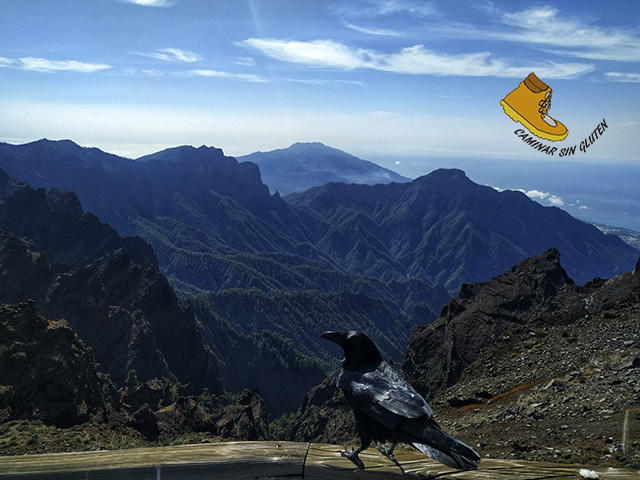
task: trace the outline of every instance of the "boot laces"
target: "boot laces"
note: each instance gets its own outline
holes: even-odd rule
[[[546,116],[551,107],[552,92],[550,89],[545,96],[545,98],[539,101],[539,106],[540,108],[538,110],[542,117]]]

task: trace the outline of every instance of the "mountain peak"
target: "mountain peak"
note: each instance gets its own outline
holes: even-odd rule
[[[41,147],[55,148],[59,150],[74,151],[84,148],[79,145],[71,140],[67,139],[55,140],[51,140],[46,138],[42,138],[26,145]]]
[[[421,393],[430,395],[457,381],[465,368],[479,356],[483,348],[488,347],[507,331],[528,323],[536,316],[553,308],[553,301],[564,289],[572,287],[574,283],[560,264],[560,252],[552,248],[536,256],[527,258],[504,273],[484,283],[462,284],[459,296],[443,307],[440,319],[428,325],[424,325],[414,330],[405,358],[404,371]],[[458,332],[453,343],[453,331]]]
[[[210,155],[217,157],[225,156],[222,149],[202,145],[196,148],[196,147],[189,145],[183,145],[181,146],[168,148],[160,151],[137,158],[136,161],[143,162],[161,160],[173,160],[181,158],[197,156],[198,158]]]
[[[466,181],[471,182],[471,181],[463,170],[455,168],[441,168],[435,170],[428,174],[418,178],[417,180],[424,179],[443,181],[449,181],[453,180],[460,181]]]
[[[169,148],[153,153],[139,157],[135,160],[141,162],[157,160],[165,160],[169,159],[174,158],[188,152],[195,150],[195,147],[188,145],[183,145],[181,146],[173,147]]]
[[[312,150],[316,151],[325,150],[337,152],[346,153],[343,151],[326,145],[320,142],[296,142],[286,149],[282,150]]]
[[[409,179],[380,166],[319,142],[297,142],[287,148],[266,152],[256,152],[237,159],[241,161],[250,161],[257,164],[260,168],[264,182],[269,186],[272,191],[276,190],[283,194],[299,192],[328,183],[367,184],[385,184],[393,182],[403,183],[409,181]]]

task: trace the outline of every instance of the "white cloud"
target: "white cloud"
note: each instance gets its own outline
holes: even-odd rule
[[[408,13],[417,17],[424,17],[435,14],[436,10],[432,3],[424,1],[416,2],[401,0],[376,0],[372,2],[380,15],[384,15],[398,13]]]
[[[348,70],[360,67],[363,63],[364,50],[355,50],[340,43],[330,40],[318,40],[306,42],[263,38],[249,38],[243,43],[261,51],[268,56],[282,61],[310,65],[334,67]]]
[[[551,6],[543,6],[512,13],[503,13],[501,21],[513,30],[511,31],[502,30],[493,36],[507,40],[515,41],[539,45],[546,45],[560,48],[554,52],[587,59],[627,61],[640,61],[640,37],[633,33],[616,28],[603,28],[585,23],[578,19],[564,18],[560,16],[558,9]]]
[[[493,57],[489,52],[469,53],[453,55],[430,50],[421,45],[404,48],[396,53],[389,54],[367,49],[352,47],[333,40],[298,41],[269,38],[249,38],[242,43],[261,51],[266,55],[281,61],[312,66],[330,67],[348,70],[363,68],[406,74],[475,76],[492,76],[510,78],[526,77],[532,70],[546,78],[572,78],[593,70],[593,65],[576,63],[558,63],[530,64],[526,66],[513,66],[503,59]]]
[[[547,192],[540,191],[535,189],[531,190],[517,189],[508,189],[510,190],[517,191],[523,193],[533,200],[547,201],[551,205],[560,207],[565,206],[564,200],[560,197]],[[499,191],[503,191],[506,190],[499,187],[492,187]]]
[[[610,72],[605,73],[605,77],[609,80],[616,82],[640,83],[640,73],[630,73]]]
[[[174,2],[167,0],[121,0],[127,3],[143,6],[154,7],[169,7],[174,5]]]
[[[579,18],[565,16],[557,8],[550,6],[539,6],[515,12],[506,12],[492,5],[487,8],[482,8],[489,16],[484,25],[497,25],[493,28],[482,29],[467,23],[446,23],[442,21],[430,25],[430,31],[458,39],[494,40],[527,44],[544,51],[559,55],[592,60],[608,60],[630,62],[640,61],[640,37],[637,32],[614,27],[598,26],[584,21]]]
[[[337,6],[337,10],[343,15],[372,17],[379,16],[384,16],[396,14],[407,14],[417,18],[422,18],[433,15],[438,13],[436,9],[431,2],[423,1],[395,0],[368,0],[363,2],[350,2],[349,4]]]
[[[303,79],[285,78],[280,79],[285,82],[298,83],[309,85],[339,85],[346,86],[362,86],[365,84],[358,81],[322,79]]]
[[[582,205],[578,207],[578,209],[583,210],[587,210],[590,208],[584,205]]]
[[[543,192],[536,190],[532,190],[528,191],[520,190],[524,192],[529,198],[536,199],[541,199],[543,200],[549,197],[550,193]]]
[[[24,70],[44,72],[68,71],[82,73],[92,73],[98,71],[112,68],[111,65],[99,63],[90,63],[71,60],[57,61],[59,60],[50,60],[42,58],[30,57],[25,57],[18,59],[12,59],[0,57],[0,67],[9,67]]]
[[[135,54],[166,61],[175,61],[191,63],[201,60],[201,57],[196,53],[186,50],[175,48],[163,48],[161,49],[157,49],[151,52],[146,53],[140,52],[131,52]]]
[[[402,32],[395,30],[382,28],[370,27],[359,26],[348,22],[344,20],[342,20],[343,25],[348,28],[359,32],[372,35],[383,36],[402,36],[403,34]]]
[[[251,66],[255,65],[255,60],[251,57],[240,57],[234,62],[239,65]]]
[[[155,69],[140,69],[142,70],[132,69],[128,68],[123,70],[124,75],[130,77],[163,77],[165,73],[161,70]]]
[[[552,205],[560,207],[565,205],[565,204],[561,197],[560,197],[553,195],[548,195],[550,196],[546,200]]]
[[[198,69],[194,70],[190,70],[187,75],[194,76],[220,78],[235,79],[244,81],[248,82],[259,83],[265,83],[270,81],[264,77],[258,75],[250,74],[238,74],[227,72],[214,70],[202,69]]]

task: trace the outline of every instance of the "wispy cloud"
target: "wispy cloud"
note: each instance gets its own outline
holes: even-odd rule
[[[490,76],[512,78],[526,77],[532,70],[547,78],[572,78],[593,70],[593,65],[577,63],[531,63],[521,66],[510,65],[506,60],[493,56],[490,52],[467,53],[454,55],[430,50],[421,45],[404,48],[395,53],[386,53],[349,46],[333,40],[316,40],[307,42],[269,38],[250,38],[244,41],[245,45],[252,47],[277,60],[311,66],[330,67],[347,70],[360,69],[372,69],[407,74],[473,76]]]
[[[463,23],[431,25],[431,30],[457,38],[504,41],[525,44],[558,55],[591,60],[605,60],[631,62],[640,61],[640,37],[637,33],[617,27],[608,27],[591,24],[579,18],[563,15],[559,9],[549,5],[536,7],[514,12],[505,12],[495,7],[486,9],[490,21],[486,22],[487,25],[496,25],[494,29],[488,28],[482,29],[470,24]]]
[[[0,67],[5,67],[42,72],[55,72],[66,71],[82,73],[92,73],[98,71],[112,68],[111,65],[100,63],[90,63],[73,60],[63,60],[63,61],[32,57],[26,57],[15,59],[0,57]]]
[[[301,79],[285,78],[281,80],[286,82],[306,84],[309,85],[331,85],[354,86],[363,86],[364,83],[357,81],[342,80],[328,79]]]
[[[201,57],[197,54],[190,51],[177,48],[164,48],[160,49],[157,49],[151,52],[131,52],[135,54],[165,61],[180,62],[192,63],[201,60]]]
[[[398,0],[366,0],[361,2],[351,2],[347,4],[341,4],[335,7],[335,8],[341,15],[367,17],[383,16],[395,14],[408,14],[414,17],[423,18],[438,13],[432,2],[422,1]]]
[[[139,69],[141,70],[127,68],[123,70],[124,75],[130,77],[163,77],[165,73],[161,70],[155,69]]]
[[[611,72],[607,72],[605,75],[606,78],[611,81],[617,82],[640,83],[640,73],[629,73]]]
[[[384,28],[368,27],[355,25],[350,23],[343,19],[342,22],[344,26],[350,29],[363,33],[371,35],[382,36],[401,36],[404,34],[401,32],[396,30]]]
[[[266,78],[258,75],[252,74],[240,74],[221,71],[204,69],[198,69],[194,70],[190,70],[187,74],[189,76],[196,76],[218,78],[222,78],[239,80],[247,82],[258,83],[265,83],[270,81]]]
[[[124,2],[142,6],[153,7],[169,7],[174,5],[174,2],[170,0],[121,0]]]
[[[255,65],[255,60],[251,57],[240,57],[236,59],[235,63],[239,65],[251,66]]]
[[[250,38],[245,40],[244,44],[259,50],[268,56],[281,61],[309,65],[332,67],[348,70],[364,66],[366,51],[355,49],[331,40],[318,40],[306,42],[268,38]]]
[[[586,59],[629,61],[640,61],[640,38],[635,34],[616,28],[605,28],[588,24],[578,19],[572,18],[563,18],[557,8],[550,6],[544,6],[513,13],[503,13],[502,19],[503,23],[512,28],[512,32],[504,31],[498,35],[505,39],[539,45],[547,45],[553,47],[555,52]]]

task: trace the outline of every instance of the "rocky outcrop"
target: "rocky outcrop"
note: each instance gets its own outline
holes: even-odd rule
[[[263,400],[257,392],[246,390],[235,396],[223,398],[212,395],[206,391],[198,396],[179,396],[176,386],[163,381],[153,380],[121,390],[121,409],[126,415],[125,423],[142,433],[150,440],[155,441],[161,438],[165,440],[192,433],[205,433],[213,438],[241,440],[265,440],[270,439],[268,413]]]
[[[272,424],[272,435],[277,439],[290,441],[328,443],[340,443],[349,442],[353,439],[358,437],[352,410],[347,403],[342,392],[337,388],[335,378],[329,378],[308,391],[299,410],[295,413],[283,416]]]
[[[215,357],[205,346],[192,311],[182,308],[166,277],[158,271],[153,251],[141,238],[122,238],[109,226],[99,222],[95,216],[83,213],[76,196],[68,192],[36,190],[13,181],[0,171],[0,191],[6,195],[0,198],[0,266],[0,302],[19,302],[32,299],[41,313],[51,319],[65,319],[77,334],[92,348],[103,372],[108,373],[117,384],[123,385],[128,372],[135,369],[141,380],[165,377],[188,385],[196,393],[206,387],[217,394],[223,392]]]
[[[264,402],[255,390],[251,391],[245,390],[238,395],[234,402],[224,408],[216,423],[218,434],[224,438],[233,438],[247,440],[265,440],[269,438],[269,424],[268,413]]]
[[[121,249],[125,249],[136,263],[143,265],[149,263],[157,269],[157,260],[151,247],[139,237],[122,237],[109,225],[101,223],[96,216],[90,213],[84,213],[77,197],[71,192],[52,189],[47,192],[43,189],[35,189],[10,179],[5,172],[0,170],[0,199],[0,225],[18,236],[30,239],[34,244],[37,251],[46,252],[49,261],[56,271],[63,271],[73,268],[83,267],[103,256],[105,252]]]
[[[102,382],[98,375],[91,350],[62,321],[56,322],[49,321],[37,314],[34,302],[18,304],[0,304],[0,410],[4,412],[2,420],[17,419],[39,420],[60,427],[66,427],[93,420],[104,420],[106,409],[102,394]]]
[[[432,404],[442,425],[456,435],[474,442],[483,453],[492,457],[575,463],[591,463],[640,467],[640,415],[637,410],[640,403],[640,294],[636,272],[622,274],[607,280],[597,279],[582,287],[568,287],[554,297],[553,307],[525,324],[506,332],[490,346],[484,349],[473,363],[467,367],[455,385],[436,394]]]
[[[640,464],[640,415],[637,410],[640,403],[640,287],[638,269],[607,280],[595,279],[584,286],[575,286],[561,267],[557,251],[553,249],[520,264],[489,283],[464,286],[459,297],[450,303],[431,330],[428,326],[417,329],[407,352],[404,368],[414,372],[412,383],[428,393],[437,419],[443,429],[476,448],[481,455],[496,458],[623,466],[637,468]],[[285,440],[336,442],[348,441],[354,422],[349,408],[332,381],[326,381],[308,392],[298,413],[282,417],[272,424],[273,437]],[[454,376],[451,372],[465,364],[450,362],[455,358],[470,361]],[[440,330],[457,334],[450,343]],[[448,389],[444,379],[456,379]],[[445,369],[439,376],[437,369]]]
[[[550,249],[515,266],[510,270],[486,283],[464,284],[460,291],[460,295],[443,308],[440,318],[431,324],[419,327],[414,330],[405,354],[403,368],[405,376],[425,397],[430,398],[438,391],[456,383],[465,368],[474,362],[483,349],[491,345],[507,331],[522,325],[552,309],[557,295],[574,284],[560,264],[560,256],[558,250]]]

